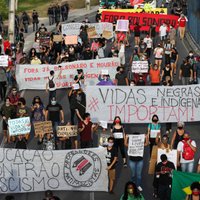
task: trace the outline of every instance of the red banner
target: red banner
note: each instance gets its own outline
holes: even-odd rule
[[[159,27],[163,24],[163,22],[167,24],[168,26],[171,25],[176,28],[178,27],[178,17],[173,15],[156,14],[140,13],[135,13],[117,12],[113,12],[103,11],[102,14],[102,22],[109,22],[113,23],[113,22],[118,20],[119,19],[124,19],[129,20],[129,25],[131,30],[133,30],[134,26],[138,23],[141,27],[141,31],[149,31],[150,26],[152,25],[156,25],[156,29],[157,33],[159,31]]]
[[[131,6],[132,6],[143,3],[145,1],[143,0],[130,0]]]

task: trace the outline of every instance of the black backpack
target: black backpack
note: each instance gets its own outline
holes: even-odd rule
[[[51,79],[47,78],[49,79],[49,88],[54,88],[55,86],[54,80],[53,82],[54,77]]]

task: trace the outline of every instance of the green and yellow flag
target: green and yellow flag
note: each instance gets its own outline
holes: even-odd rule
[[[194,182],[200,182],[200,174],[194,173],[190,173],[182,172],[174,170],[173,173],[172,187],[171,200],[185,200],[185,198],[187,194],[191,194],[190,185]]]

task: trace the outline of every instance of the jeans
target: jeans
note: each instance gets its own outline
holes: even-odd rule
[[[143,165],[143,160],[137,161],[135,161],[129,160],[129,165],[131,172],[131,181],[133,181],[137,186],[141,186],[142,173]]]
[[[33,23],[33,32],[38,30],[38,23]]]
[[[187,163],[181,163],[181,166],[182,172],[191,172],[192,174],[194,167],[194,161]]]
[[[200,77],[197,77],[197,83],[200,84]]]
[[[170,200],[171,198],[171,188],[167,185],[159,185],[158,188],[158,193],[160,200]]]
[[[189,83],[190,77],[182,77],[182,85],[188,85]]]

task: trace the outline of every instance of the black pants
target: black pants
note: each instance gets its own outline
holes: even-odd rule
[[[153,146],[156,145],[156,139],[155,138],[151,138],[149,139],[150,145],[150,157],[151,157]]]
[[[126,158],[125,153],[124,140],[125,139],[115,139],[114,143],[114,147],[118,150],[119,147],[122,157],[122,158]]]
[[[5,98],[7,86],[6,88],[6,81],[2,81],[4,82],[0,82],[0,94],[1,100],[4,100]]]
[[[76,112],[75,109],[70,109],[71,111],[71,125],[74,125],[75,123],[74,119],[75,117]]]
[[[161,200],[170,200],[171,198],[171,187],[170,189],[169,185],[158,185],[158,195],[160,199]]]
[[[81,141],[81,148],[92,148],[93,146],[93,141]]]

